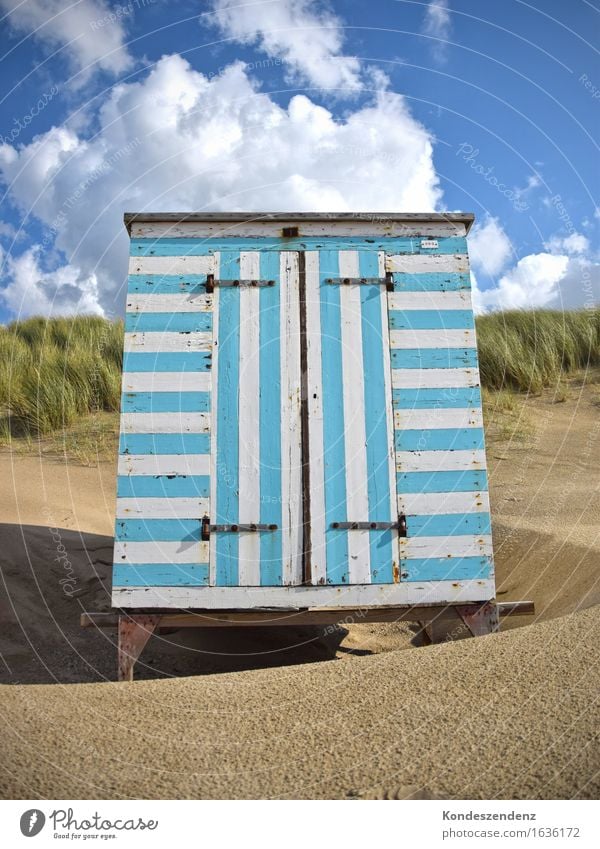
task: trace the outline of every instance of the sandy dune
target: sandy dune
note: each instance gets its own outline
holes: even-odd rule
[[[169,796],[446,797],[590,797],[598,794],[600,761],[595,735],[597,728],[600,546],[600,414],[596,387],[585,387],[558,405],[548,396],[528,401],[526,407],[537,428],[530,443],[490,443],[489,458],[499,599],[534,599],[538,617],[505,621],[503,635],[414,650],[421,640],[412,625],[355,625],[324,638],[318,629],[289,628],[209,633],[187,631],[152,638],[137,668],[135,684],[90,683],[64,687],[53,683],[110,682],[115,678],[115,633],[79,629],[79,611],[109,609],[115,471],[111,463],[90,469],[46,457],[0,455],[0,470],[5,486],[0,505],[0,617],[0,680],[12,685],[0,689],[0,712],[7,723],[2,746],[2,795],[13,797]]]

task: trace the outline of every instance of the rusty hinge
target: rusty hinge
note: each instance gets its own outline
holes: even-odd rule
[[[215,286],[224,287],[270,287],[275,286],[276,280],[260,279],[215,279],[214,274],[207,274],[206,285],[206,289],[207,293],[213,293]]]
[[[400,536],[407,536],[406,517],[402,514],[396,522],[359,521],[353,522],[333,522],[330,527],[334,529],[359,530],[398,530]]]
[[[204,542],[209,540],[211,532],[219,533],[230,532],[228,533],[247,532],[272,532],[278,530],[278,524],[272,524],[247,523],[231,524],[211,524],[209,517],[205,516],[202,520],[202,527],[201,538]]]

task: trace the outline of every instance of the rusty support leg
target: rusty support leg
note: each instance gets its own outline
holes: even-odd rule
[[[463,621],[473,636],[477,637],[496,632],[499,630],[499,617],[497,607],[495,601],[490,601],[478,606],[470,605],[456,606],[456,611]]]
[[[118,621],[118,681],[133,681],[133,668],[148,640],[159,624],[162,615],[134,615],[126,616],[120,615]]]

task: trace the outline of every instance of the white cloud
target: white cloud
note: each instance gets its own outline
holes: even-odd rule
[[[27,34],[44,43],[54,50],[60,48],[61,54],[67,57],[74,70],[80,72],[79,82],[83,82],[90,74],[99,69],[117,74],[131,67],[133,61],[126,48],[124,23],[128,16],[114,11],[105,0],[81,0],[68,4],[61,0],[0,0],[0,9],[7,13],[8,20],[14,31]],[[127,5],[125,1],[119,8],[125,9]]]
[[[483,224],[476,224],[468,238],[469,253],[472,264],[476,271],[482,272],[488,275],[496,275],[505,267],[513,251],[510,240],[497,218],[487,216]]]
[[[430,42],[430,49],[437,62],[444,63],[447,58],[446,52],[447,46],[445,42],[450,38],[452,27],[451,18],[448,6],[448,0],[431,0],[428,5],[426,10],[422,28],[422,32],[436,40]]]
[[[242,44],[257,44],[263,52],[284,62],[292,73],[319,87],[356,91],[361,88],[360,63],[356,57],[342,55],[343,33],[341,20],[327,10],[318,10],[316,0],[280,0],[268,2],[241,4],[236,0],[212,0],[215,22],[224,35]],[[380,82],[388,79],[383,75]]]
[[[430,134],[412,115],[403,97],[389,91],[379,92],[374,101],[339,119],[304,95],[294,96],[286,109],[258,90],[240,62],[210,80],[190,66],[180,55],[163,57],[142,81],[114,86],[98,114],[99,132],[91,139],[82,138],[72,128],[54,128],[19,150],[7,145],[0,147],[0,172],[13,202],[45,224],[49,244],[55,243],[86,281],[94,273],[101,287],[101,301],[106,310],[122,310],[122,298],[115,302],[115,290],[126,273],[127,239],[122,223],[123,210],[353,211],[434,210],[442,199],[433,162],[433,146]]]
[[[571,232],[567,237],[559,236],[553,236],[544,246],[553,253],[558,253],[563,252],[569,255],[578,255],[586,253],[590,249],[590,244],[587,237],[577,232]]]
[[[64,266],[49,272],[43,270],[40,265],[41,246],[36,245],[17,257],[5,255],[0,250],[0,263],[3,267],[3,274],[8,282],[0,291],[0,300],[18,317],[22,318],[32,315],[66,315],[80,313],[104,314],[98,298],[98,284],[96,276],[93,272],[87,273],[72,265]]]
[[[559,292],[559,284],[565,276],[569,263],[569,258],[565,256],[542,253],[528,255],[522,258],[510,269],[501,276],[497,285],[479,292],[478,300],[479,311],[499,309],[525,309],[548,306],[557,300]]]

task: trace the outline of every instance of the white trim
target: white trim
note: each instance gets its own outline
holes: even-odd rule
[[[171,392],[175,393],[188,392],[209,392],[211,388],[211,372],[187,372],[181,371],[179,372],[124,372],[123,379],[123,392]],[[215,353],[213,351],[213,371]]]
[[[259,288],[244,287],[239,290],[240,324],[239,353],[239,417],[238,440],[239,474],[239,522],[244,523],[260,523],[260,401],[259,298],[260,292]],[[238,582],[241,587],[260,584],[260,534],[247,533],[239,535]],[[244,279],[258,279],[260,275],[260,253],[242,251],[240,255],[240,277]]]
[[[205,351],[210,351],[212,346],[212,334],[208,332],[196,331],[186,333],[165,331],[155,331],[153,332],[126,332],[124,339],[124,352],[144,351],[149,353],[170,352]]]
[[[469,273],[469,263],[467,254],[446,255],[442,254],[403,254],[401,255],[390,255],[386,257],[386,271],[391,272],[412,274],[437,272],[446,273]]]
[[[175,275],[196,274],[201,275],[214,273],[215,265],[214,257],[209,255],[192,256],[188,255],[179,255],[175,256],[162,256],[130,257],[129,266],[129,275],[135,275],[140,274]]]
[[[470,290],[461,290],[457,291],[397,291],[388,293],[389,310],[397,311],[428,310],[436,310],[440,311],[453,310],[469,310],[471,306]]]
[[[121,497],[117,499],[116,512],[116,519],[138,518],[147,519],[157,519],[161,518],[174,519],[198,519],[209,512],[209,499],[200,497],[194,498],[170,498],[166,497],[130,498]]]
[[[369,516],[367,473],[363,351],[362,344],[361,301],[360,284],[340,287],[340,314],[342,357],[342,381],[344,420],[345,471],[346,483],[346,513],[349,520],[366,521]],[[354,584],[369,583],[371,575],[370,558],[370,531],[363,530],[347,533],[349,583]],[[359,251],[339,250],[339,273],[341,277],[359,278]]]
[[[483,420],[481,408],[444,408],[440,407],[430,408],[394,409],[394,430],[422,430],[424,433],[441,429],[468,428],[483,428]],[[428,448],[425,443],[423,449]]]
[[[210,439],[210,488],[209,492],[210,500],[206,512],[212,523],[218,523],[217,510],[217,501],[216,497],[218,480],[217,457],[218,394],[218,371],[219,365],[218,361],[219,353],[218,335],[219,329],[219,288],[217,287],[212,295],[213,303],[213,314],[212,318],[213,336],[212,364],[209,376],[211,390]],[[209,545],[209,583],[212,587],[216,584],[217,538],[216,533],[211,533]],[[215,276],[220,275],[220,252],[216,252],[215,257]]]
[[[298,226],[302,236],[330,237],[337,238],[344,235],[369,237],[374,236],[404,238],[421,237],[464,237],[466,233],[465,224],[460,222],[417,222],[391,220],[383,213],[379,216],[375,213],[372,221],[306,221],[295,219],[274,221],[214,222],[132,222],[131,227],[131,238],[195,238],[272,237],[281,240],[283,227]]]
[[[121,433],[208,433],[210,429],[210,413],[199,412],[193,413],[178,412],[174,413],[167,412],[131,413],[121,413]]]
[[[121,454],[118,459],[118,475],[146,475],[150,476],[171,475],[210,475],[210,454],[178,454],[174,455],[148,454],[139,455]]]
[[[264,607],[284,608],[305,607],[352,607],[357,606],[452,604],[487,601],[495,597],[494,579],[487,580],[408,582],[388,585],[374,584],[349,586],[251,587],[125,587],[113,589],[112,602],[114,607],[131,608],[141,607],[148,608],[220,609],[248,609]]]
[[[115,565],[132,566],[136,564],[167,563],[176,566],[197,563],[208,563],[209,551],[209,543],[198,541],[185,542],[157,541],[157,540],[138,542],[115,540],[113,559]]]
[[[430,369],[392,369],[392,388],[430,388],[475,387],[480,385],[479,372],[477,368],[458,369],[452,368],[434,368]]]
[[[131,293],[127,295],[126,308],[128,313],[165,313],[174,314],[178,313],[209,312],[213,309],[213,295],[202,292],[197,294],[184,293],[168,294],[157,294]]]
[[[487,491],[480,491],[476,492],[411,493],[397,495],[398,512],[408,515],[433,515],[456,514],[486,512],[490,511],[489,495]]]
[[[326,525],[324,478],[323,394],[322,379],[321,324],[320,308],[321,302],[319,285],[320,273],[318,251],[307,251],[305,255],[306,267],[307,354],[308,376],[308,405],[309,427],[311,537],[311,584],[317,584],[326,580],[326,545],[325,541]]]
[[[423,472],[481,470],[486,468],[485,450],[445,450],[423,451],[396,451],[397,472]]]
[[[281,436],[282,550],[282,581],[285,586],[302,582],[302,549],[303,539],[302,514],[301,418],[300,414],[301,394],[299,288],[298,252],[282,251],[280,255],[280,323]]]
[[[451,568],[450,558],[475,557],[491,557],[493,552],[492,545],[492,538],[490,534],[469,535],[418,537],[400,538],[401,559],[436,558],[449,558],[448,566]]]
[[[390,330],[390,342],[392,349],[428,349],[475,348],[475,338],[473,329],[450,329],[440,328],[423,330],[403,329],[396,329]]]

